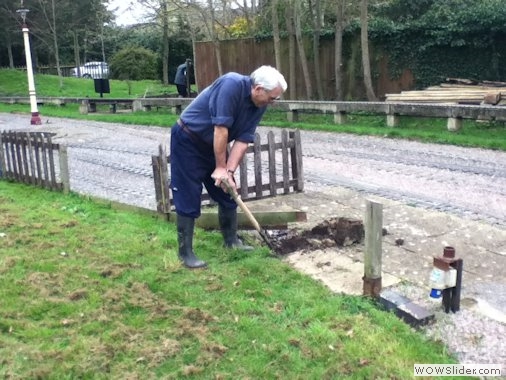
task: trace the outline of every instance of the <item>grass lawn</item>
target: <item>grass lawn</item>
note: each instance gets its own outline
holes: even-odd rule
[[[223,249],[221,235],[216,232],[196,231],[195,250],[210,266],[208,270],[193,271],[182,268],[177,259],[175,226],[160,219],[132,212],[116,210],[73,194],[67,196],[20,184],[0,180],[0,377],[11,379],[176,379],[184,378],[209,379],[412,379],[414,363],[456,363],[444,347],[410,328],[393,315],[382,311],[371,301],[360,297],[334,294],[321,284],[297,272],[278,259],[272,258],[263,246],[248,254]]]
[[[57,76],[49,75],[35,74],[35,83],[37,96],[44,97],[99,97],[100,95],[94,92],[94,81],[90,79],[69,77],[65,77],[60,80]],[[156,95],[169,94],[178,94],[175,85],[164,86],[158,81],[151,80],[135,81],[130,81],[110,80],[110,94],[104,94],[104,97],[117,98],[132,98],[143,97],[146,92]],[[28,96],[28,88],[26,72],[21,70],[0,69],[0,97],[5,96]]]

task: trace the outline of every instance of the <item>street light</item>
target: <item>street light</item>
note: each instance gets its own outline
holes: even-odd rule
[[[26,16],[29,11],[28,9],[23,8],[15,11],[20,14],[23,22],[22,29],[24,39],[24,43],[26,60],[26,68],[28,80],[28,85],[30,101],[31,111],[31,125],[41,125],[41,119],[38,112],[35,87],[33,71],[32,59],[31,54],[29,36],[29,31],[28,27],[26,23]],[[23,7],[23,0],[21,0],[21,7]]]

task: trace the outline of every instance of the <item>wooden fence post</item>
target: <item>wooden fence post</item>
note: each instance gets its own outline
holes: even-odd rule
[[[363,291],[363,295],[377,298],[380,294],[382,285],[381,281],[382,271],[382,218],[383,220],[382,204],[367,200],[366,204],[365,225],[365,241],[364,264]]]
[[[159,156],[152,156],[152,160],[153,172],[155,188],[155,193],[157,208],[158,212],[166,214],[170,214],[170,192],[168,174],[168,161],[166,152],[163,146],[160,143],[159,148]]]
[[[59,156],[60,174],[60,178],[62,182],[63,186],[63,193],[67,195],[70,191],[70,187],[68,159],[67,148],[66,146],[60,146],[59,149]]]

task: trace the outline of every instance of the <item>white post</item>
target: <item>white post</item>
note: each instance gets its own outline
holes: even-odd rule
[[[20,9],[16,12],[20,13],[23,21],[22,32],[23,32],[24,42],[26,61],[26,67],[28,82],[28,86],[30,102],[31,110],[31,125],[41,125],[41,119],[38,110],[37,105],[35,85],[33,72],[33,68],[30,45],[29,36],[29,30],[26,23],[26,14],[30,11],[27,9]]]

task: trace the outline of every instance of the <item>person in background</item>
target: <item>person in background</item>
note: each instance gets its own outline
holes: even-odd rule
[[[222,180],[227,178],[232,187],[236,190],[234,174],[248,148],[248,144],[253,142],[256,129],[268,105],[279,99],[288,87],[282,74],[276,69],[270,66],[260,66],[248,76],[233,72],[227,73],[217,79],[194,99],[184,111],[171,130],[170,154],[171,186],[177,218],[177,228],[179,248],[178,256],[187,268],[201,268],[207,266],[206,262],[199,259],[193,251],[194,220],[201,215],[201,194],[204,185],[210,197],[218,203],[218,217],[225,247],[249,250],[253,248],[243,244],[237,235],[237,205],[229,194]]]
[[[192,64],[190,60],[186,60],[186,62],[178,66],[176,72],[174,82],[176,85],[179,96],[180,97],[187,97],[189,96],[187,78],[187,74],[188,66]]]

